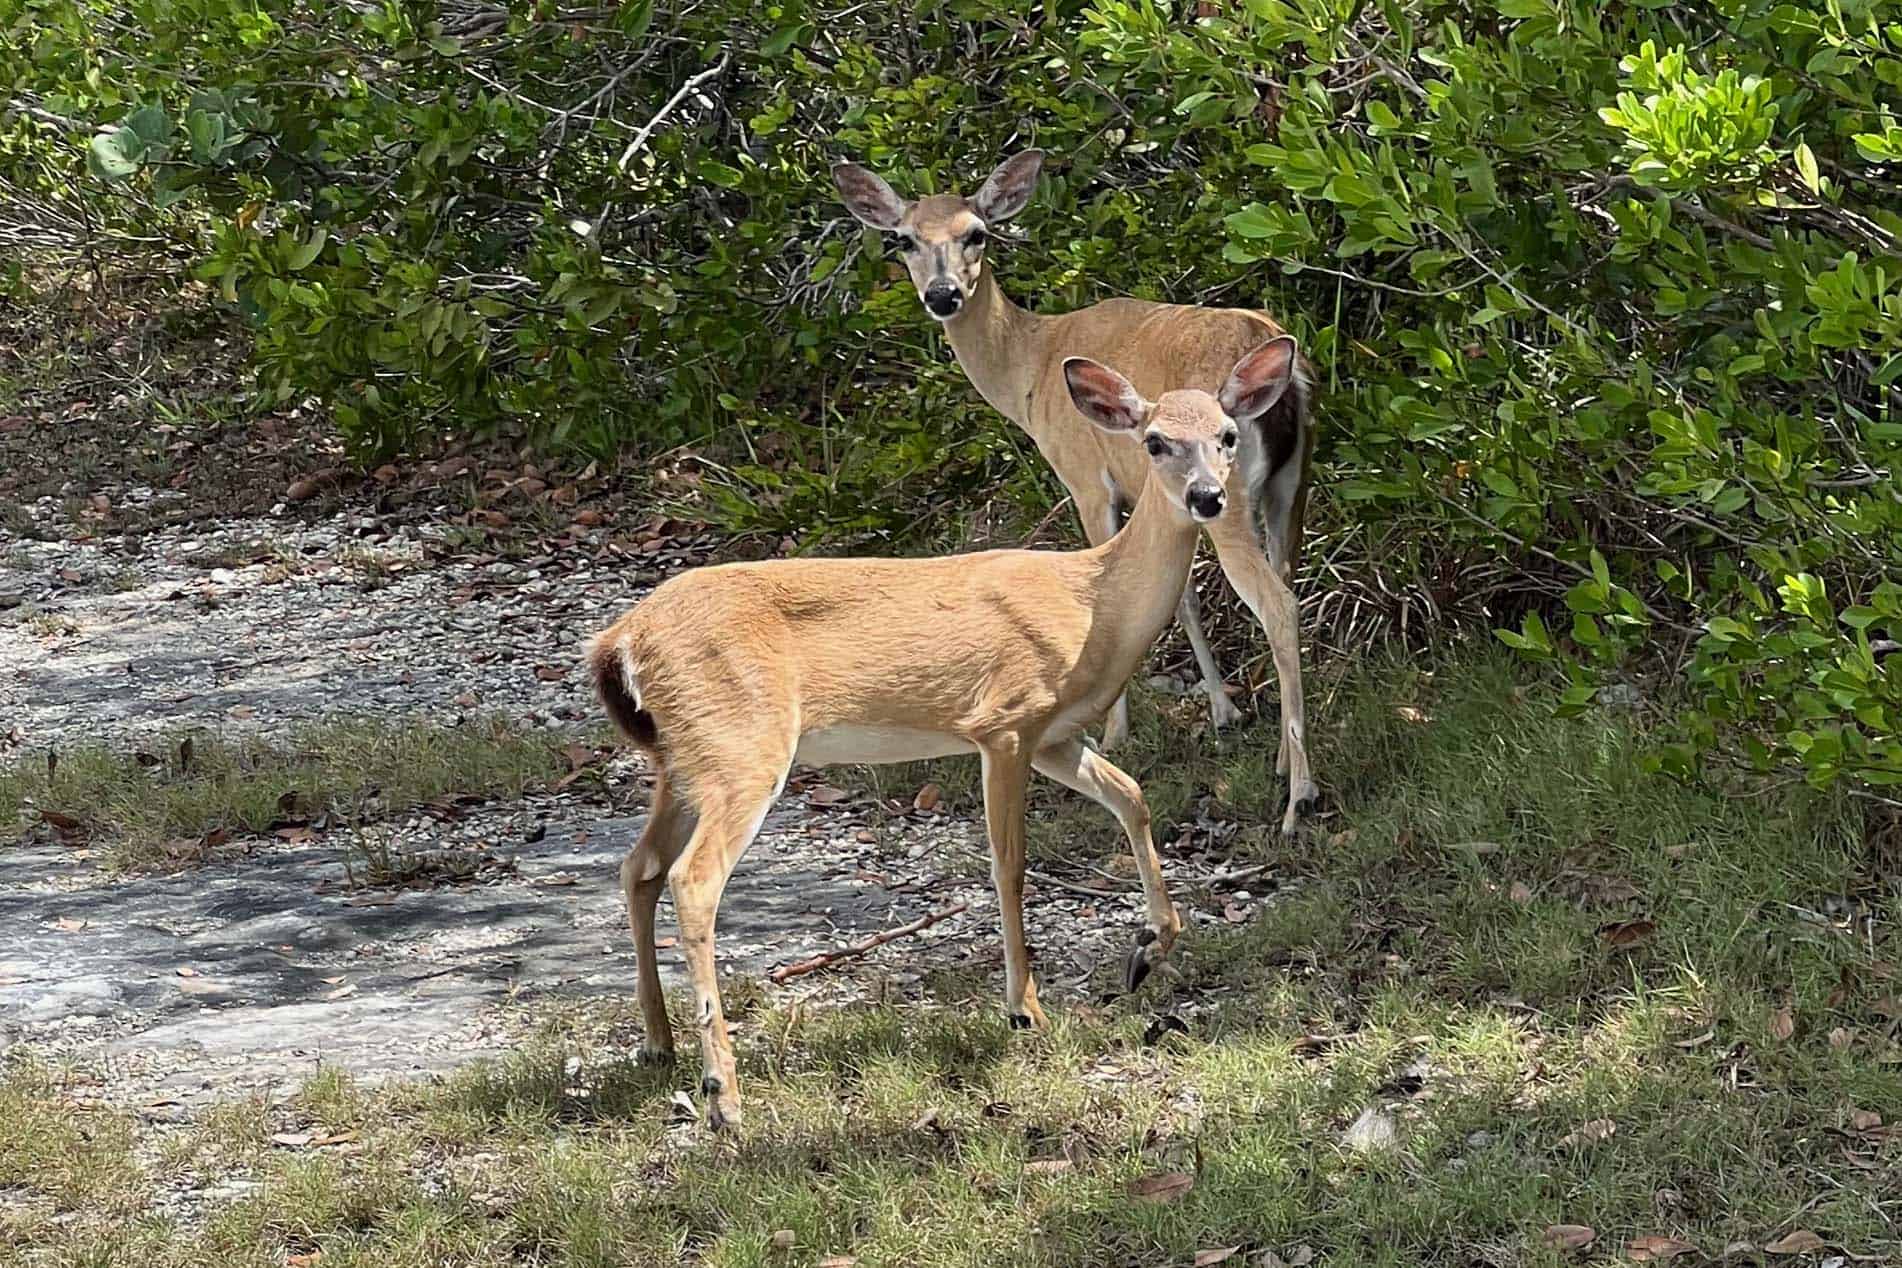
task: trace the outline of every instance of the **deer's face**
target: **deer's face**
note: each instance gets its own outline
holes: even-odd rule
[[[975,289],[984,266],[984,255],[989,228],[967,199],[955,195],[937,195],[910,204],[891,237],[930,316],[942,322],[956,316]]]
[[[1029,150],[1009,158],[992,173],[978,193],[968,198],[954,193],[928,196],[911,203],[899,197],[883,179],[856,164],[840,163],[832,171],[846,208],[861,222],[891,235],[927,312],[942,323],[957,316],[980,282],[991,225],[1000,223],[1021,211],[1032,195],[1043,158],[1041,151]]]
[[[1220,517],[1226,506],[1225,486],[1237,456],[1240,424],[1255,420],[1275,404],[1299,372],[1295,340],[1285,335],[1267,341],[1241,358],[1218,394],[1190,388],[1166,392],[1154,403],[1143,398],[1121,374],[1085,357],[1066,358],[1063,370],[1073,404],[1089,421],[1108,433],[1140,440],[1151,464],[1151,478],[1177,507],[1200,524]]]
[[[1218,518],[1226,507],[1225,487],[1239,445],[1239,428],[1209,393],[1198,390],[1182,390],[1165,393],[1152,407],[1140,435],[1152,468],[1152,476],[1194,520],[1205,523]]]

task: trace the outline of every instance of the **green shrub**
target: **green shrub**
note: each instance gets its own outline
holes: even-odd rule
[[[1684,773],[1715,757],[1765,770],[1794,761],[1815,781],[1902,782],[1898,674],[1881,659],[1902,633],[1902,492],[1896,480],[1902,394],[1902,5],[1888,0],[1730,0],[1717,4],[1248,0],[1245,4],[971,0],[916,9],[784,3],[562,10],[556,3],[329,5],[280,0],[0,0],[0,80],[15,103],[0,134],[0,172],[10,187],[88,203],[104,231],[178,250],[251,322],[264,402],[320,398],[360,453],[391,449],[419,430],[499,429],[603,453],[695,442],[720,459],[709,493],[730,523],[856,533],[902,530],[921,491],[951,503],[1002,482],[1027,501],[1052,488],[1025,445],[975,401],[883,250],[836,206],[825,171],[845,153],[886,171],[909,193],[971,184],[1006,150],[1035,141],[1055,155],[1038,202],[999,259],[1009,289],[1047,311],[1115,294],[1266,306],[1287,320],[1325,371],[1321,533],[1339,586],[1347,566],[1442,612],[1503,624],[1502,639],[1572,676],[1571,709],[1644,662],[1682,672],[1699,702],[1660,761]]]

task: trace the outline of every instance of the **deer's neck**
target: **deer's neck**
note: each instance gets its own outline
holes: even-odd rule
[[[1192,566],[1200,528],[1174,505],[1152,477],[1145,481],[1135,507],[1120,532],[1090,552],[1097,557],[1100,569],[1097,592],[1099,605],[1107,604],[1115,616],[1114,626],[1120,661],[1127,659],[1130,674],[1173,619]]]
[[[958,314],[944,324],[945,334],[960,364],[977,390],[996,409],[1028,432],[1030,425],[1029,398],[1043,362],[1044,326],[1048,320],[1019,307],[1004,294],[987,263],[981,273],[976,287]]]

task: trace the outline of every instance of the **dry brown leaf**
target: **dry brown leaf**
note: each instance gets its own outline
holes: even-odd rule
[[[1238,1245],[1222,1248],[1211,1248],[1198,1251],[1193,1261],[1194,1268],[1210,1268],[1210,1266],[1222,1263],[1232,1258],[1239,1253],[1240,1247]]]
[[[295,1148],[301,1148],[309,1145],[313,1139],[312,1134],[307,1132],[297,1133],[286,1132],[273,1134],[270,1139],[275,1144],[286,1147]]]
[[[601,512],[591,509],[586,509],[578,512],[573,519],[575,523],[584,527],[596,527],[604,524],[604,517]]]
[[[860,1262],[856,1256],[845,1255],[826,1256],[817,1262],[814,1268],[852,1268]]]
[[[1417,707],[1409,705],[1400,705],[1395,707],[1395,713],[1401,720],[1415,724],[1424,724],[1430,721],[1430,716]]]
[[[1795,1023],[1792,1010],[1787,1007],[1777,1009],[1772,1015],[1769,1028],[1772,1037],[1779,1041],[1788,1041],[1795,1033]]]
[[[1627,1255],[1635,1262],[1664,1262],[1683,1254],[1696,1251],[1696,1245],[1671,1237],[1662,1235],[1645,1235],[1633,1239],[1627,1244]]]
[[[1650,937],[1656,930],[1655,922],[1645,919],[1614,922],[1598,927],[1599,938],[1611,949],[1623,949],[1638,945]]]
[[[89,920],[67,917],[59,917],[52,922],[53,927],[62,932],[76,932],[86,929],[90,924]]]
[[[1883,1121],[1881,1114],[1874,1111],[1859,1109],[1852,1109],[1849,1116],[1850,1124],[1853,1130],[1860,1132],[1867,1131],[1881,1126]]]
[[[850,793],[844,790],[828,784],[819,784],[808,790],[807,797],[808,803],[813,806],[828,806],[840,804],[850,799]]]
[[[1590,1226],[1579,1224],[1554,1224],[1546,1227],[1541,1234],[1541,1239],[1545,1245],[1561,1250],[1581,1250],[1590,1246],[1596,1239],[1596,1231]]]
[[[1765,1245],[1764,1249],[1767,1253],[1775,1255],[1790,1255],[1805,1254],[1824,1249],[1827,1245],[1823,1238],[1814,1232],[1806,1229],[1793,1231]]]
[[[339,1132],[313,1137],[309,1143],[314,1147],[328,1147],[356,1141],[359,1134],[353,1130],[345,1130]]]
[[[934,810],[939,805],[942,795],[939,787],[935,782],[926,784],[918,790],[913,801],[913,808],[924,813]]]
[[[198,976],[197,970],[189,966],[179,966],[175,971],[179,977],[190,978]]]
[[[1847,1048],[1853,1044],[1855,1036],[1852,1029],[1841,1027],[1835,1027],[1829,1033],[1827,1039],[1830,1049],[1841,1050]]]
[[[654,944],[657,949],[666,949],[674,947],[677,943],[677,938],[673,936],[663,936],[655,939]]]
[[[545,682],[558,682],[564,680],[567,676],[569,671],[568,667],[559,667],[547,665],[537,665],[534,670],[534,676],[539,680]]]
[[[773,1250],[784,1251],[792,1249],[796,1241],[794,1230],[788,1229],[781,1229],[773,1232],[769,1240]]]
[[[323,1258],[323,1252],[319,1249],[303,1254],[293,1254],[288,1256],[286,1260],[286,1268],[313,1268],[320,1263]]]
[[[1522,906],[1529,905],[1533,898],[1533,894],[1529,886],[1522,882],[1514,882],[1509,890],[1509,897],[1512,902]]]
[[[323,1000],[333,1002],[353,995],[357,990],[357,986],[353,984],[347,984],[328,992],[323,996]]]
[[[307,500],[316,494],[321,486],[321,482],[314,478],[303,478],[291,483],[286,490],[285,495],[286,500],[293,502],[299,502]]]
[[[335,985],[340,984],[345,981],[345,977],[341,975],[320,978],[320,981],[327,985]]]
[[[1561,1138],[1558,1143],[1563,1146],[1593,1144],[1609,1138],[1616,1133],[1616,1124],[1613,1119],[1606,1118],[1588,1121],[1572,1132]]]
[[[1131,1197],[1151,1203],[1171,1203],[1179,1200],[1193,1188],[1194,1177],[1184,1172],[1166,1172],[1140,1177],[1130,1182],[1127,1190]]]
[[[1054,1157],[1031,1159],[1026,1164],[1026,1171],[1032,1174],[1050,1175],[1061,1174],[1071,1170],[1074,1164],[1069,1157]]]

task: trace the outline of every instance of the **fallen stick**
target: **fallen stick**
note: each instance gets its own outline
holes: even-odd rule
[[[1073,882],[1028,868],[1024,871],[1027,878],[1037,883],[1065,890],[1079,895],[1098,899],[1115,897],[1120,893],[1130,892],[1129,888],[1121,885],[1099,887]]]
[[[779,985],[792,978],[813,972],[843,960],[863,955],[883,944],[921,931],[949,917],[967,911],[968,903],[961,902],[920,918],[906,925],[874,934],[840,949],[823,953],[773,970],[768,975],[770,981]]]

